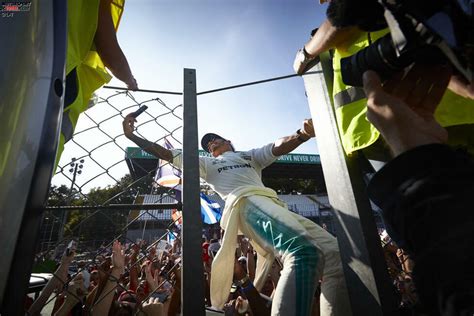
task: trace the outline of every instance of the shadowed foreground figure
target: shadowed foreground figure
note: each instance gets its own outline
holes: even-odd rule
[[[433,115],[448,84],[451,74],[449,69],[441,66],[437,67],[415,66],[405,75],[401,74],[382,85],[378,76],[373,72],[366,72],[364,76],[364,88],[368,98],[367,118],[376,126],[396,157],[374,175],[368,187],[370,198],[381,207],[385,219],[401,240],[400,244],[414,259],[414,281],[423,307],[429,315],[474,315],[474,214],[472,205],[474,194],[474,158],[464,150],[456,149],[444,144],[448,138],[448,133],[435,119]]]

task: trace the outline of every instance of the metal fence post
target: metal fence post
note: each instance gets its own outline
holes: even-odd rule
[[[337,125],[330,95],[332,88],[332,68],[329,53],[320,56],[321,62],[309,70],[316,72],[304,76],[305,87],[317,137],[318,146],[330,203],[335,211],[337,236],[352,308],[353,315],[398,315],[397,306],[382,250],[380,239],[377,232],[370,204],[365,191],[365,185],[356,155],[348,157],[344,152],[339,136]]]
[[[204,295],[203,266],[201,258],[202,254],[201,245],[202,231],[202,227],[200,211],[200,199],[199,195],[200,189],[198,151],[197,99],[196,90],[196,71],[193,69],[184,69],[184,85],[183,106],[184,110],[183,121],[183,200],[182,257],[183,262],[182,271],[182,286],[181,297],[182,315],[186,316],[197,315],[205,315],[204,304]]]

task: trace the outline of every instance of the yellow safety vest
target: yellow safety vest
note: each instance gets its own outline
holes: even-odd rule
[[[379,138],[379,131],[366,119],[367,103],[365,94],[362,88],[345,85],[342,80],[340,59],[355,54],[389,32],[387,29],[376,32],[366,33],[362,33],[347,50],[343,52],[336,49],[334,54],[333,61],[334,78],[333,87],[333,99],[335,111],[339,132],[344,150],[348,154],[367,147],[374,143]],[[466,124],[474,124],[474,101],[458,95],[447,89],[435,113],[435,117],[440,124],[445,127]]]
[[[93,92],[111,80],[111,76],[107,71],[103,62],[95,49],[94,39],[97,28],[99,7],[100,0],[88,0],[84,1],[72,0],[68,0],[68,33],[67,42],[66,75],[75,69],[77,80],[77,96],[72,103],[65,108],[63,116],[60,139],[56,159],[56,166],[60,159],[65,143],[71,139],[80,114],[86,110]],[[125,0],[111,0],[111,14],[115,29],[117,30],[122,14]]]

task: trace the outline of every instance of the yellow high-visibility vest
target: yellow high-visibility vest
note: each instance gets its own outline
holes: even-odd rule
[[[333,102],[341,141],[346,154],[350,154],[355,151],[368,147],[376,141],[380,135],[378,131],[366,118],[367,102],[365,94],[362,88],[345,85],[342,80],[340,60],[345,57],[350,56],[358,52],[389,32],[387,29],[376,32],[366,33],[364,32],[352,43],[346,51],[335,50],[333,61],[334,78],[333,87]],[[435,113],[435,117],[440,124],[445,127],[474,123],[474,101],[460,96],[447,89]]]
[[[66,64],[66,74],[70,74],[74,70],[76,71],[77,81],[77,96],[71,104],[64,108],[60,139],[56,159],[56,166],[59,161],[66,142],[71,139],[80,114],[86,110],[93,92],[111,80],[112,76],[107,71],[103,62],[95,49],[94,38],[97,31],[99,7],[100,0],[88,0],[86,1],[68,0],[68,30]],[[111,14],[115,29],[117,30],[123,11],[125,0],[111,0]]]

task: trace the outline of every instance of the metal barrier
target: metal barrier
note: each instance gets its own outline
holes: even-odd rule
[[[393,292],[376,227],[372,209],[365,191],[366,185],[363,180],[363,173],[359,166],[357,155],[347,156],[344,152],[339,135],[331,97],[333,72],[329,53],[325,53],[320,56],[321,62],[313,67],[311,71],[322,73],[322,75],[311,74],[304,77],[305,86],[316,132],[321,161],[330,203],[335,210],[338,242],[344,269],[353,315],[366,315],[369,311],[371,315],[398,315],[398,308]]]

